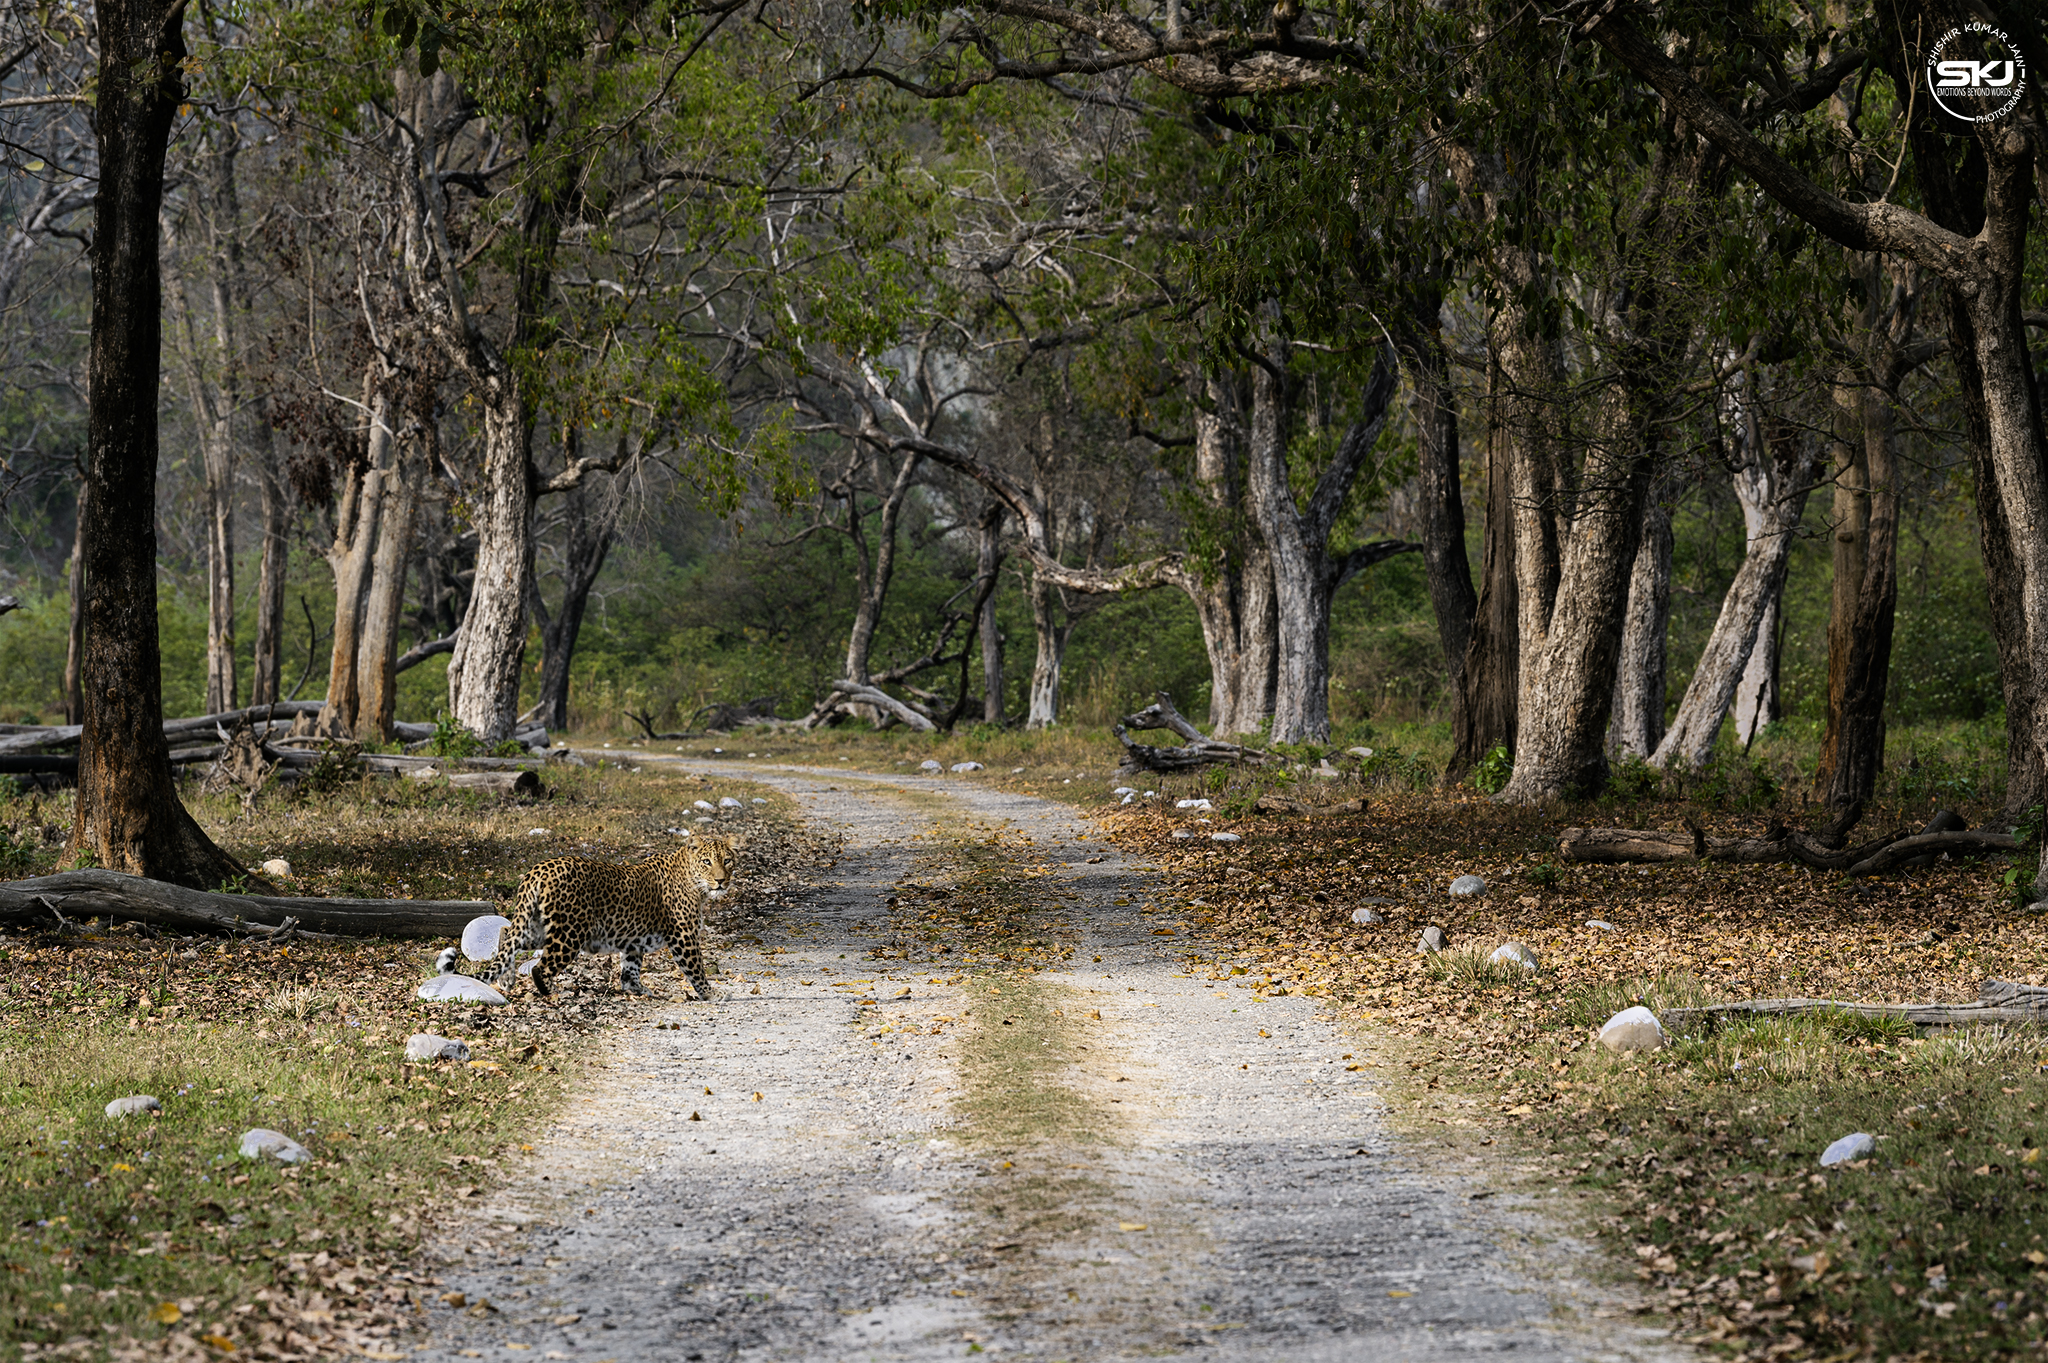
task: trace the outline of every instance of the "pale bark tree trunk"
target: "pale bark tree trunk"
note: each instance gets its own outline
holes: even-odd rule
[[[1275,630],[1271,561],[1244,505],[1243,435],[1236,387],[1212,379],[1207,386],[1214,411],[1196,413],[1193,479],[1209,520],[1205,533],[1223,547],[1215,562],[1187,571],[1177,583],[1195,606],[1211,670],[1210,728],[1218,736],[1256,732],[1270,719],[1274,692]]]
[[[390,741],[396,714],[398,640],[408,568],[414,546],[416,513],[427,476],[425,460],[409,438],[396,452],[381,488],[382,507],[376,519],[376,540],[365,590],[356,661],[358,707],[351,729],[361,738],[373,733],[382,741]]]
[[[1737,739],[1746,753],[1765,728],[1782,716],[1779,670],[1782,647],[1782,595],[1783,583],[1781,578],[1778,594],[1766,600],[1756,639],[1737,687],[1731,711]]]
[[[279,471],[273,430],[266,414],[262,421],[257,473],[262,522],[262,545],[257,592],[254,653],[252,663],[251,704],[266,704],[280,701],[286,579],[289,567],[290,493]]]
[[[1752,385],[1744,387],[1737,415],[1736,457],[1730,474],[1745,520],[1745,558],[1725,594],[1719,614],[1668,732],[1650,760],[1659,767],[1679,766],[1696,769],[1708,761],[1724,715],[1740,693],[1752,660],[1764,658],[1765,678],[1774,670],[1776,611],[1806,497],[1818,471],[1815,449],[1790,427],[1766,417]]]
[[[330,644],[330,670],[321,723],[354,734],[361,716],[362,688],[358,671],[364,615],[373,569],[380,520],[385,508],[385,487],[392,474],[389,465],[393,442],[388,399],[376,383],[374,363],[365,380],[364,405],[368,412],[365,456],[361,465],[348,467],[343,474],[343,489],[336,503],[335,534],[327,554],[335,585],[335,602]]]
[[[1667,646],[1673,539],[1670,514],[1661,496],[1652,495],[1645,500],[1641,536],[1630,578],[1618,662],[1608,746],[1616,755],[1649,758],[1663,739],[1667,689]]]
[[[1320,742],[1329,739],[1329,637],[1331,597],[1347,572],[1329,553],[1329,541],[1338,517],[1387,420],[1396,385],[1394,358],[1383,349],[1359,399],[1359,412],[1318,477],[1305,508],[1299,505],[1289,481],[1288,459],[1293,420],[1287,347],[1276,341],[1266,346],[1253,375],[1253,406],[1246,472],[1247,501],[1270,559],[1277,646],[1271,737],[1274,742]]]
[[[522,383],[508,367],[495,377],[493,399],[482,403],[483,468],[478,495],[471,501],[472,521],[478,532],[477,556],[470,600],[448,668],[450,711],[456,723],[490,743],[509,738],[517,722],[526,637],[527,570],[532,557],[533,492],[530,464],[531,420],[521,396]]]
[[[1029,588],[1036,644],[1025,726],[1027,730],[1040,730],[1056,724],[1059,716],[1059,695],[1064,654],[1071,626],[1061,623],[1057,590],[1039,574],[1034,574]]]

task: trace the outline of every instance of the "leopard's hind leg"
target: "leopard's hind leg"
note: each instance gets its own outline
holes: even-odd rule
[[[644,956],[648,950],[661,948],[666,939],[655,933],[623,942],[621,953],[620,981],[623,989],[632,994],[644,996],[647,992],[640,982]]]

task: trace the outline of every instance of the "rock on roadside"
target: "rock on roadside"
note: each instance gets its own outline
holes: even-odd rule
[[[282,1163],[300,1163],[311,1159],[312,1155],[307,1149],[282,1133],[270,1129],[256,1128],[243,1133],[239,1145],[239,1153],[242,1158],[254,1160],[268,1156]]]
[[[1442,927],[1432,924],[1424,929],[1418,938],[1418,950],[1425,954],[1434,954],[1442,952],[1448,946],[1448,937]]]
[[[1845,1136],[1831,1143],[1822,1154],[1819,1161],[1822,1167],[1830,1167],[1866,1157],[1875,1151],[1875,1138],[1868,1133],[1856,1132]]]
[[[412,1034],[406,1041],[405,1056],[408,1061],[427,1062],[444,1059],[467,1062],[471,1057],[471,1052],[464,1042],[432,1034]]]
[[[156,1097],[144,1094],[128,1096],[115,1099],[106,1104],[104,1111],[107,1118],[116,1119],[132,1115],[162,1112],[162,1105]]]
[[[1448,893],[1455,897],[1473,897],[1484,893],[1487,887],[1485,881],[1479,875],[1465,874],[1455,878],[1448,888]]]
[[[1615,1051],[1642,1051],[1658,1049],[1667,1044],[1668,1038],[1656,1014],[1646,1007],[1638,1005],[1618,1012],[1599,1030],[1599,1041],[1603,1046]]]
[[[1540,961],[1531,948],[1519,940],[1510,940],[1497,947],[1488,958],[1491,964],[1514,966],[1532,972],[1540,970]]]

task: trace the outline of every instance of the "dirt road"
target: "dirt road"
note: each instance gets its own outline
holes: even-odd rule
[[[1423,1360],[1505,1352],[1535,1360],[1687,1357],[1587,1278],[1598,1268],[1587,1248],[1511,1198],[1438,1174],[1389,1132],[1362,1036],[1344,1033],[1303,998],[1254,999],[1228,972],[1194,968],[1177,919],[1145,910],[1150,878],[1063,807],[960,780],[720,769],[778,786],[846,839],[844,853],[810,894],[769,910],[719,951],[725,1000],[695,1005],[666,968],[649,972],[672,1001],[617,1037],[609,1068],[516,1182],[438,1246],[443,1282],[465,1305],[434,1307],[422,1359],[921,1360],[992,1354],[1057,1361],[1176,1356],[1254,1360]]]

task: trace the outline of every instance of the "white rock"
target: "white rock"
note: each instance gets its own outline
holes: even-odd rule
[[[442,1059],[467,1061],[472,1055],[464,1042],[432,1034],[413,1034],[407,1038],[404,1051],[406,1060],[416,1062],[429,1062]]]
[[[1147,790],[1143,792],[1143,797],[1149,799],[1153,799],[1157,798],[1157,792],[1152,790]]]
[[[721,797],[718,803],[718,807],[723,809],[727,808],[734,809],[744,808],[743,802],[731,796]]]
[[[1845,1136],[1831,1143],[1822,1154],[1819,1162],[1824,1167],[1830,1167],[1866,1157],[1875,1150],[1875,1138],[1867,1133],[1857,1132]]]
[[[693,807],[702,810],[711,811],[717,807],[708,801],[700,799],[693,802]]]
[[[1215,832],[1210,834],[1210,839],[1217,842],[1228,843],[1234,843],[1242,840],[1238,834],[1227,832]]]
[[[421,768],[416,768],[406,773],[408,779],[420,782],[432,781],[439,778],[442,774],[438,768],[431,766]]]
[[[456,1000],[492,1004],[503,1004],[509,1001],[506,996],[482,981],[470,976],[458,974],[437,974],[419,987],[415,997],[430,1001]]]
[[[1440,926],[1430,925],[1423,930],[1418,939],[1418,951],[1424,954],[1434,954],[1442,952],[1448,944],[1446,935]]]
[[[1535,953],[1526,944],[1512,939],[1496,948],[1488,958],[1490,963],[1516,966],[1532,972],[1540,969],[1540,963]]]
[[[1133,802],[1137,793],[1133,792],[1128,794],[1123,795],[1119,802],[1120,805],[1127,805]]]
[[[1482,894],[1486,889],[1486,882],[1477,875],[1467,874],[1456,877],[1451,883],[1448,890],[1449,894],[1456,897],[1470,897]]]
[[[1175,839],[1184,840],[1189,840],[1193,839],[1197,836],[1193,831],[1185,829],[1177,829],[1172,832],[1171,837]]]
[[[281,858],[272,858],[261,863],[259,869],[265,876],[273,878],[289,878],[292,874],[292,869],[288,860]]]
[[[1371,747],[1353,747],[1346,750],[1348,754],[1364,759],[1368,759],[1376,755]]]
[[[1382,916],[1369,907],[1362,907],[1354,910],[1350,917],[1352,923],[1362,925],[1371,925],[1380,923],[1385,921]]]
[[[1137,794],[1136,788],[1125,786],[1120,786],[1113,789],[1111,793],[1118,796],[1129,796]]]
[[[471,962],[488,961],[496,955],[504,929],[512,925],[511,920],[501,915],[487,914],[473,919],[465,926],[461,941],[462,952]]]
[[[764,805],[768,802],[762,797],[753,797],[750,803],[757,805]]]
[[[297,1142],[277,1131],[257,1127],[244,1133],[239,1142],[239,1153],[242,1158],[255,1160],[268,1156],[282,1163],[298,1163],[312,1159],[311,1153]]]
[[[942,764],[932,759],[926,759],[919,764],[919,770],[926,772],[938,772],[944,769]]]
[[[104,1109],[107,1118],[116,1119],[127,1116],[162,1111],[162,1105],[156,1097],[149,1095],[135,1095],[116,1099],[109,1102]]]
[[[1186,809],[1209,810],[1213,808],[1212,802],[1205,798],[1194,798],[1192,799],[1182,799],[1176,802],[1176,809]]]
[[[537,827],[529,830],[527,836],[532,837],[542,837],[551,835],[551,830],[544,828]]]
[[[1617,930],[1615,925],[1609,922],[1595,919],[1586,921],[1585,926],[1597,930],[1609,932]]]
[[[1011,774],[1023,774],[1027,768],[1019,767],[1011,770]]]
[[[1657,1015],[1647,1007],[1637,1005],[1617,1013],[1600,1029],[1599,1040],[1602,1045],[1617,1051],[1637,1051],[1658,1049],[1667,1044],[1666,1034]]]
[[[984,770],[983,764],[971,761],[965,761],[951,765],[950,771],[957,773],[964,773]]]

